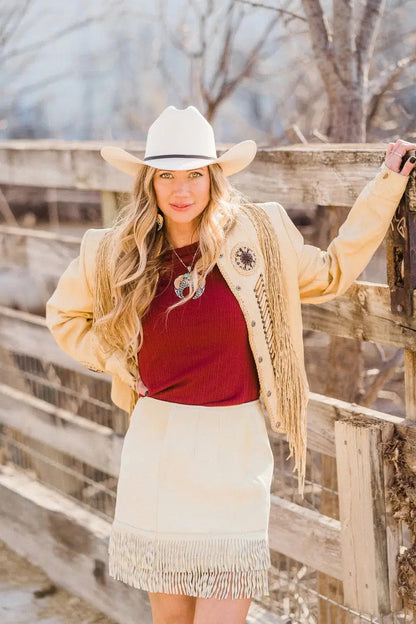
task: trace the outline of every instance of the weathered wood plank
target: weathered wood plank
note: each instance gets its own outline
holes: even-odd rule
[[[334,434],[334,425],[337,420],[348,418],[363,425],[382,423],[392,423],[406,442],[404,452],[405,459],[409,466],[416,471],[416,424],[398,417],[320,394],[310,393],[308,408],[307,433],[308,449],[334,457],[336,453]],[[62,417],[62,425],[65,429],[65,435],[69,436],[71,428],[76,429],[88,420],[77,416],[9,386],[2,384],[0,388],[3,405],[0,405],[0,420],[28,435],[32,435],[29,431],[33,431],[34,437],[49,444],[55,434],[54,423]],[[119,463],[118,452],[113,446],[114,442],[110,439],[107,443],[101,442],[93,448],[99,449],[104,458],[97,459],[100,468],[113,475],[117,476]],[[268,432],[271,438],[277,438],[278,434],[272,431],[268,424]],[[45,435],[43,435],[39,422],[45,423]],[[108,428],[103,426],[102,430],[106,432],[104,437],[108,439]],[[67,451],[68,445],[63,441],[62,451]],[[88,462],[83,455],[77,455],[78,451],[73,454]],[[85,453],[93,447],[87,443]],[[102,429],[93,429],[95,436]],[[54,446],[60,448],[58,441]],[[2,417],[2,406],[5,413]],[[22,418],[23,413],[28,420]]]
[[[412,429],[404,425],[404,421],[400,417],[348,402],[316,393],[310,392],[308,405],[307,424],[307,444],[309,449],[334,457],[336,456],[334,429],[335,422],[340,419],[349,419],[362,422],[363,426],[370,423],[374,424],[387,422],[395,425],[405,436],[412,435]],[[408,462],[414,457],[416,462],[416,445],[413,454],[409,443]],[[270,430],[269,435],[274,436],[278,435]],[[416,425],[415,427],[415,440],[416,438]]]
[[[403,449],[403,457],[408,466],[415,474],[415,481],[416,479],[416,422],[408,419],[402,419],[400,423],[396,425],[396,429],[401,438],[404,440]]]
[[[364,281],[356,281],[345,294],[337,297],[328,302],[316,305],[302,304],[302,317],[304,328],[327,333],[331,335],[367,341],[416,351],[416,317],[397,316],[391,312],[389,288],[383,284],[376,284]],[[70,261],[79,253],[80,238],[71,236],[63,237],[57,234],[27,230],[6,226],[0,226],[0,251],[4,254],[5,260],[8,264],[30,269],[39,277],[43,276],[47,280],[57,280]],[[43,256],[47,248],[46,263]]]
[[[360,281],[355,281],[345,294],[339,296],[328,302],[316,305],[308,304],[302,305],[302,313],[303,325],[305,329],[323,332],[331,335],[382,344],[400,348],[416,350],[416,317],[407,317],[395,315],[391,312],[389,289],[387,285]]]
[[[405,385],[405,395],[406,415],[406,419],[416,422],[416,350],[411,350],[407,348],[404,351]]]
[[[24,390],[30,394],[34,392],[33,387],[37,389],[37,396],[68,410],[96,421],[104,425],[111,424],[119,432],[125,431],[128,415],[111,402],[111,378],[109,374],[93,372],[80,364],[61,349],[46,326],[44,317],[14,310],[0,306],[0,349],[10,355],[2,363],[2,381],[16,389]]]
[[[8,466],[0,466],[0,537],[15,551],[43,569],[51,579],[71,592],[82,597],[101,611],[121,624],[151,624],[152,620],[150,606],[146,592],[128,586],[108,576],[108,557],[107,553],[110,523],[90,512],[76,503]]]
[[[113,476],[118,476],[121,456],[123,438],[114,434],[111,430],[66,412],[39,400],[0,385],[0,422],[16,429],[23,433],[48,444],[96,467]],[[271,547],[312,567],[324,571],[330,570],[330,574],[340,579],[340,554],[337,539],[339,528],[337,523],[328,518],[322,517],[319,513],[288,502],[273,495],[270,527]],[[93,447],[94,453],[90,454]]]
[[[409,441],[408,445],[407,460],[416,470],[416,425],[414,434],[408,423],[404,423],[402,418],[311,392],[308,407],[308,446],[312,449],[335,457],[335,448],[333,430],[333,423],[340,416],[348,414],[355,416],[361,414],[365,417],[379,419],[394,423],[401,434],[403,426],[403,434]],[[98,374],[88,370],[80,365],[60,349],[48,330],[42,317],[0,307],[0,346],[15,352],[23,353],[40,358],[78,372],[84,376],[91,376],[96,378]],[[110,375],[99,374],[100,378],[105,379],[106,383],[110,383]],[[343,325],[339,320],[338,325]]]
[[[337,520],[324,516],[317,511],[300,506],[277,496],[271,494],[271,506],[269,526],[269,536],[271,549],[275,550],[304,564],[339,579],[342,579],[340,533],[340,524]]]
[[[70,357],[59,347],[51,333],[46,326],[45,319],[40,316],[0,306],[0,347],[18,353],[41,359],[95,378],[99,375],[109,381],[111,377],[103,373],[99,374],[89,370]]]
[[[48,445],[52,445],[54,449],[61,451],[100,470],[111,476],[119,476],[121,453],[124,437],[116,434],[112,429],[71,413],[32,396],[4,385],[0,383],[0,423],[15,429],[23,434]]]
[[[80,237],[69,235],[58,235],[52,232],[31,229],[0,225],[0,254],[2,267],[13,268],[22,268],[30,272],[38,283],[42,283],[48,286],[56,282],[71,260],[79,254],[80,242]]]
[[[397,564],[397,558],[400,553],[401,533],[398,521],[394,518],[392,506],[387,493],[391,483],[394,478],[394,468],[392,464],[393,463],[383,460],[384,497],[386,516],[386,545],[389,583],[390,603],[392,612],[398,612],[402,610],[403,606],[403,602],[397,591],[398,587],[397,577],[398,573]],[[393,424],[385,423],[381,430],[381,440],[383,444],[388,443],[394,435],[395,431]]]
[[[254,161],[247,169],[233,176],[232,183],[255,201],[278,201],[282,203],[296,203],[351,206],[366,182],[374,176],[385,155],[386,144],[310,144],[297,146],[259,149]],[[102,159],[99,151],[104,143],[93,141],[71,142],[48,140],[12,140],[0,142],[0,183],[49,187],[87,189],[103,191],[131,191],[133,184],[133,178],[112,167]],[[124,148],[142,159],[144,155],[144,144],[139,142],[125,142],[107,142]],[[231,144],[218,144],[218,150],[221,154]]]
[[[0,509],[0,538],[19,554],[43,568],[52,580],[88,601],[109,617],[113,618],[120,624],[151,624],[152,618],[147,592],[131,587],[108,576],[107,554],[110,522],[97,516],[65,497],[8,466],[0,466],[0,498],[4,504]],[[282,624],[286,621],[253,601],[246,619],[247,624]]]
[[[110,375],[93,373],[80,365],[59,348],[46,326],[45,321],[42,317],[0,307],[0,346],[11,351],[28,354],[80,373],[84,376],[99,377],[110,383]],[[308,445],[311,449],[335,457],[335,448],[333,430],[334,421],[340,416],[348,414],[355,416],[362,415],[367,418],[381,419],[393,423],[399,427],[404,422],[402,418],[367,408],[323,395],[311,392],[308,407]],[[414,445],[416,449],[416,438]]]
[[[383,462],[379,446],[381,441],[381,426],[360,423],[339,419],[335,424],[335,435],[341,535],[344,599],[345,605],[362,612],[377,616],[390,613],[389,576],[388,572],[383,467]]]

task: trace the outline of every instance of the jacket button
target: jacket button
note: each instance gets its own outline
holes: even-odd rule
[[[382,177],[383,179],[387,178],[389,174],[386,172],[385,172]]]
[[[241,286],[237,285],[236,284],[236,288],[235,286],[236,290],[241,290]]]
[[[256,324],[257,323],[253,320],[251,323],[251,325],[253,328]]]
[[[219,254],[219,258],[223,258],[223,255],[225,254],[221,253]]]
[[[270,396],[271,395],[271,391],[269,391],[271,390],[267,391],[267,396]]]
[[[261,355],[258,359],[258,360],[260,364],[263,360],[263,359]]]

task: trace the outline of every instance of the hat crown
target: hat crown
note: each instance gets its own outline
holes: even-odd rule
[[[184,156],[203,156],[209,158],[217,158],[213,127],[193,105],[183,109],[179,109],[170,104],[149,127],[146,143],[145,159],[163,156],[179,155]]]

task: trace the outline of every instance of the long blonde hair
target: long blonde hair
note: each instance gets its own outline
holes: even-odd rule
[[[255,228],[264,262],[264,275],[259,276],[259,287],[267,295],[257,302],[266,321],[263,327],[273,367],[277,406],[276,413],[269,412],[271,426],[274,431],[287,434],[290,450],[288,458],[295,454],[295,466],[299,477],[298,488],[303,497],[306,465],[306,412],[309,390],[306,374],[300,363],[291,337],[288,302],[283,277],[279,242],[270,218],[262,207],[249,201],[229,183],[218,164],[209,165],[210,184],[210,201],[201,214],[198,225],[201,255],[191,273],[191,284],[188,295],[172,306],[167,311],[184,304],[193,296],[199,284],[215,264],[226,235],[238,219],[240,211],[249,218]],[[108,344],[108,350],[118,349],[124,354],[127,366],[132,372],[136,372],[137,354],[143,342],[142,318],[155,295],[160,271],[163,267],[163,254],[169,248],[164,228],[157,232],[156,224],[158,209],[153,184],[153,177],[157,169],[144,165],[137,176],[131,201],[118,214],[114,224],[102,239],[97,250],[94,295],[94,328],[102,345]]]
[[[142,166],[138,172],[129,203],[119,211],[112,226],[102,239],[97,251],[94,296],[94,329],[102,345],[108,345],[108,351],[119,349],[133,369],[137,354],[143,342],[143,329],[141,320],[155,295],[160,273],[163,269],[163,254],[169,248],[165,225],[159,232],[156,228],[158,209],[153,179],[157,169],[150,166]],[[188,294],[167,309],[167,313],[191,299],[199,285],[203,284],[207,275],[214,266],[226,235],[236,220],[240,207],[247,202],[243,195],[232,186],[218,164],[208,165],[210,180],[210,201],[200,215],[198,224],[200,255],[191,273],[191,283]]]

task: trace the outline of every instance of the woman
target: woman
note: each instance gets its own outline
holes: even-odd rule
[[[401,169],[402,156],[416,145],[399,140],[388,147],[386,161],[360,194],[338,234],[325,252],[306,243],[282,206],[276,202],[251,204],[229,184],[227,177],[245,168],[253,159],[257,150],[254,141],[242,141],[217,158],[212,127],[192,105],[181,111],[170,105],[149,128],[144,161],[115,146],[101,149],[103,159],[136,179],[131,203],[120,211],[111,228],[88,230],[83,237],[79,256],[69,264],[47,304],[46,321],[61,348],[90,369],[112,373],[112,400],[131,415],[123,445],[114,519],[109,542],[109,572],[112,577],[148,591],[155,623],[207,624],[212,622],[243,623],[253,596],[268,595],[268,571],[270,564],[268,529],[273,458],[265,424],[260,393],[273,430],[286,433],[299,477],[299,492],[303,494],[306,445],[306,409],[308,390],[303,358],[301,303],[322,303],[344,292],[360,274],[383,239],[415,163],[409,159]]]

